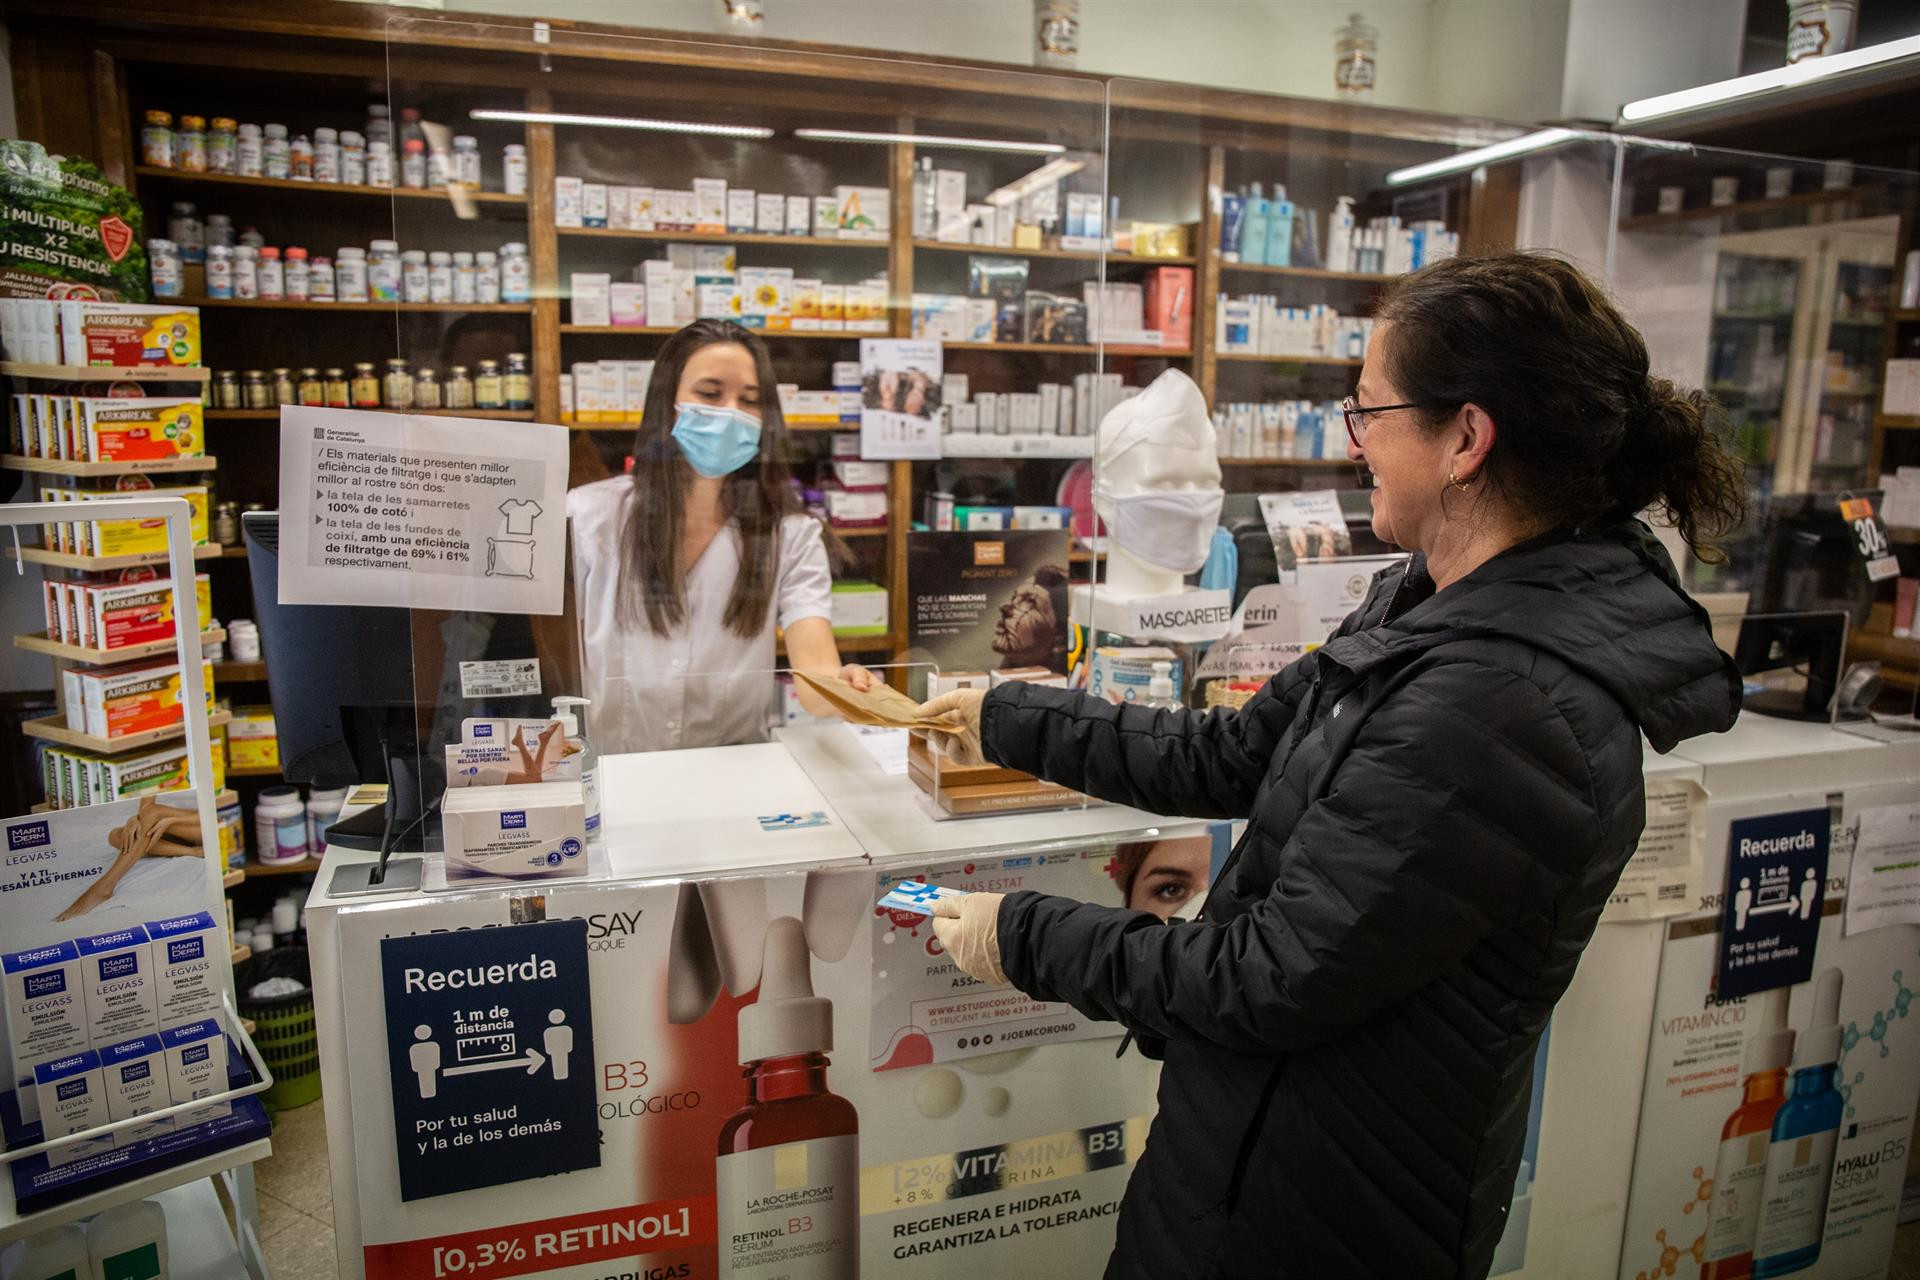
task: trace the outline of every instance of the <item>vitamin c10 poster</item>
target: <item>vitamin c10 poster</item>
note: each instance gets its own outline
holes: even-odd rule
[[[1920,981],[1920,926],[1898,925],[1843,937],[1844,898],[1829,894],[1822,903],[1812,976],[1792,986],[1722,999],[1717,990],[1721,918],[1696,915],[1667,921],[1620,1273],[1621,1280],[1684,1276],[1712,1280],[1789,1275],[1842,1276],[1882,1274],[1892,1243],[1906,1172],[1920,1062],[1920,1019],[1909,1014]]]

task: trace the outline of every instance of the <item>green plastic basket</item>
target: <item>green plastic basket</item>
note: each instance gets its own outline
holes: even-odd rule
[[[321,1080],[316,1027],[306,950],[301,947],[282,947],[255,956],[245,963],[237,982],[240,1014],[254,1023],[253,1041],[274,1076],[275,1084],[262,1095],[266,1105],[277,1112],[306,1105],[321,1096]],[[308,985],[308,989],[292,995],[262,1000],[249,999],[244,993],[259,982],[275,976],[293,977]]]

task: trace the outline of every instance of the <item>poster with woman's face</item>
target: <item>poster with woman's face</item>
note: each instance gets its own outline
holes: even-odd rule
[[[908,535],[909,643],[921,660],[931,660],[941,672],[1013,670],[1038,667],[1062,675],[1067,671],[1069,533],[1062,529],[980,532],[915,532]]]

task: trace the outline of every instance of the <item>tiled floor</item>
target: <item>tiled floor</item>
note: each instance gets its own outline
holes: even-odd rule
[[[274,1114],[273,1155],[255,1166],[260,1230],[272,1280],[337,1280],[324,1100]]]
[[[324,1106],[322,1101],[274,1115],[273,1156],[255,1167],[261,1231],[272,1280],[337,1280]],[[1886,1280],[1920,1280],[1920,1222],[1899,1228]]]

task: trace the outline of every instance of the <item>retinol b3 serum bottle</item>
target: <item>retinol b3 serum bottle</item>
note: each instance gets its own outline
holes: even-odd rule
[[[809,955],[800,919],[779,916],[768,924],[759,997],[738,1014],[738,1040],[748,1091],[747,1104],[725,1122],[719,1137],[716,1182],[719,1275],[747,1280],[854,1280],[859,1271],[858,1194],[859,1187],[858,1116],[853,1104],[829,1091],[826,1076],[832,1044],[832,1004],[812,992]]]

